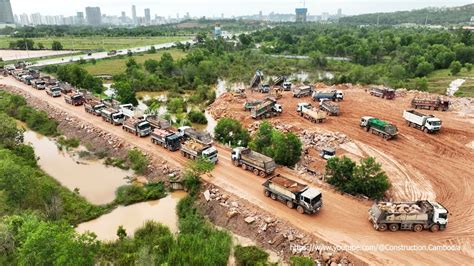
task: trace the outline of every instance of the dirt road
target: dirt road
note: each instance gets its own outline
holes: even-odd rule
[[[344,132],[354,139],[361,139],[362,143],[368,142],[379,151],[397,159],[401,157],[406,158],[398,164],[408,169],[402,171],[420,171],[420,178],[429,178],[437,199],[446,204],[453,214],[450,218],[450,223],[446,231],[437,233],[425,232],[418,233],[401,231],[396,233],[375,231],[368,221],[367,210],[369,205],[332,191],[323,189],[324,206],[319,214],[312,216],[299,214],[294,210],[287,209],[285,205],[265,197],[262,188],[263,179],[232,165],[230,158],[230,150],[218,146],[219,162],[208,181],[260,207],[300,229],[317,236],[333,244],[358,246],[371,245],[418,245],[427,247],[431,245],[463,245],[461,251],[384,251],[353,251],[354,255],[369,263],[376,264],[467,264],[473,259],[472,248],[474,229],[472,225],[474,217],[472,206],[473,201],[470,185],[474,179],[471,167],[474,152],[458,148],[460,142],[474,139],[474,132],[459,130],[463,121],[448,121],[449,113],[441,115],[445,122],[446,132],[455,135],[450,137],[438,136],[427,136],[420,131],[407,132],[414,129],[403,129],[399,141],[385,142],[353,126],[354,120],[357,124],[359,113],[343,113],[342,117],[329,120],[323,127]],[[41,98],[53,106],[66,112],[111,134],[129,141],[149,154],[166,160],[180,167],[187,162],[178,152],[168,152],[152,144],[148,138],[141,139],[103,122],[100,118],[87,114],[82,107],[76,107],[66,104],[62,98],[54,99],[41,92],[10,78],[0,78],[0,83],[18,87],[28,92],[31,96]],[[381,114],[376,109],[385,108],[395,108],[395,102],[383,102],[381,106],[373,107],[371,115]],[[295,173],[289,169],[283,168],[276,171],[298,179]],[[426,150],[427,156],[437,154],[432,158],[419,155],[419,148]],[[341,111],[353,110],[356,106],[350,106],[351,100]],[[295,120],[289,113],[280,118],[284,123],[286,119]],[[362,99],[352,101],[352,104],[361,104]],[[314,126],[304,121],[297,121],[303,125]],[[285,105],[284,109],[291,110],[295,107]],[[388,114],[380,118],[390,118],[395,117]],[[400,114],[397,109],[389,111]],[[349,93],[348,98],[356,96]],[[380,101],[374,98],[374,102]]]

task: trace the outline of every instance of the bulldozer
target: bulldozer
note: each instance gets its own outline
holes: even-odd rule
[[[281,87],[277,87],[275,86],[271,89],[269,97],[270,95],[270,97],[275,99],[277,100],[282,98],[282,93],[281,95],[282,89]]]

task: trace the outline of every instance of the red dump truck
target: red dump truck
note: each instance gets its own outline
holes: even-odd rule
[[[389,99],[394,99],[395,97],[395,90],[394,90],[390,88],[372,87],[369,90],[370,95],[371,95],[382,98]]]
[[[449,109],[450,101],[441,97],[434,97],[436,98],[428,97],[414,97],[411,102],[411,106],[416,109],[420,109],[437,110],[446,111]]]
[[[69,94],[65,94],[64,97],[66,103],[76,106],[78,106],[82,105],[85,101],[85,100],[82,94],[78,93],[67,93]]]

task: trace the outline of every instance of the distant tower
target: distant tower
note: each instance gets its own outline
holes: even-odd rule
[[[0,24],[11,24],[15,23],[13,14],[10,2],[10,0],[0,0]]]
[[[294,21],[302,23],[307,21],[307,8],[296,8],[295,11],[296,16],[296,20]]]
[[[146,24],[150,24],[151,20],[151,12],[149,8],[147,8],[144,10],[145,16],[145,22]]]
[[[222,36],[222,32],[220,24],[216,24],[214,30],[214,36],[217,38]]]
[[[137,20],[136,9],[135,5],[132,5],[132,16],[133,24],[137,24]]]
[[[339,18],[342,17],[342,10],[343,9],[339,8],[337,14],[337,15]]]

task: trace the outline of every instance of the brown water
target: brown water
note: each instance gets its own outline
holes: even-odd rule
[[[94,220],[80,224],[76,229],[77,232],[83,233],[87,231],[94,232],[99,240],[110,241],[118,239],[117,234],[117,229],[121,224],[127,232],[128,236],[132,236],[135,230],[142,226],[146,221],[151,220],[158,222],[168,227],[173,233],[177,233],[178,229],[178,218],[176,212],[176,206],[180,199],[184,198],[187,193],[180,191],[178,192],[174,192],[162,199],[158,200],[139,203],[127,206],[119,206],[110,213],[104,215]]]
[[[80,194],[93,204],[105,204],[115,200],[115,192],[118,187],[127,184],[125,177],[133,175],[130,171],[125,171],[118,168],[111,167],[107,167],[100,161],[91,161],[79,160],[67,152],[60,151],[54,141],[48,138],[27,129],[24,134],[25,143],[29,143],[34,149],[36,154],[39,158],[38,163],[43,170],[58,181],[64,186],[71,190],[78,189]]]

